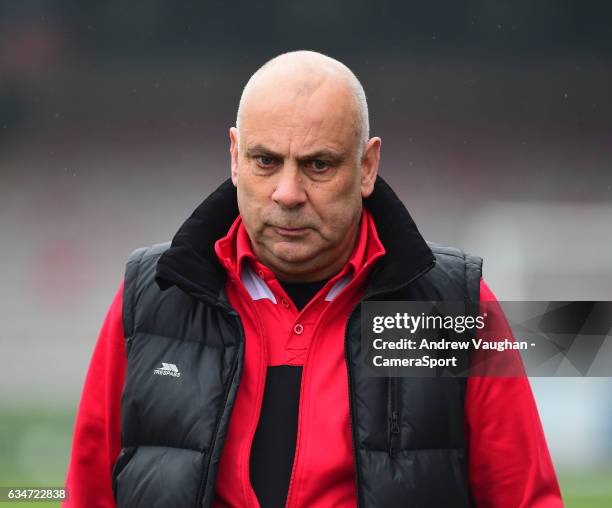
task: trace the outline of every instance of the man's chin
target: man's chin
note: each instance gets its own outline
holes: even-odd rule
[[[308,264],[312,259],[316,257],[316,253],[307,247],[294,244],[293,243],[283,242],[284,245],[276,245],[273,251],[275,256],[281,264],[295,265],[304,264]]]

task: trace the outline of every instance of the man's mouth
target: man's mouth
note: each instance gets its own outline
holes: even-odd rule
[[[273,226],[277,233],[283,236],[289,236],[293,237],[297,236],[301,236],[306,233],[308,228],[304,227],[297,228],[293,227],[287,227]]]

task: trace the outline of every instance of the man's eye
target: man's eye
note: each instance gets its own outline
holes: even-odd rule
[[[266,156],[257,156],[255,158],[259,166],[263,167],[265,168],[274,166],[275,160],[273,157]]]
[[[323,172],[329,168],[329,164],[326,162],[322,160],[314,160],[309,163],[311,168],[317,172]]]

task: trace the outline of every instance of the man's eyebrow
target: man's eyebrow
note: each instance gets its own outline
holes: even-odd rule
[[[246,151],[247,156],[252,157],[258,155],[264,155],[272,157],[278,159],[284,159],[283,155],[273,151],[265,146],[261,144],[257,144],[246,148],[248,149]]]
[[[346,154],[332,150],[328,149],[322,149],[299,157],[298,159],[300,162],[316,160],[318,159],[327,160],[338,163],[343,161],[347,158]]]

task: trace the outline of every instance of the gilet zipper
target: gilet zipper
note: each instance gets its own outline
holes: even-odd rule
[[[389,453],[390,457],[394,457],[395,453],[399,450],[400,440],[399,391],[398,385],[400,380],[395,377],[389,377],[389,416],[388,420],[389,436]]]
[[[351,358],[348,334],[349,325],[355,313],[362,303],[368,299],[386,293],[391,293],[398,290],[411,283],[426,273],[433,268],[436,262],[435,260],[416,274],[409,280],[394,287],[391,287],[365,294],[355,306],[349,315],[345,329],[344,343],[348,380],[348,391],[350,422],[352,441],[353,455],[356,478],[356,486],[357,508],[362,506],[360,486],[361,484],[361,473],[359,465],[359,450],[355,428],[356,426],[353,395],[354,389],[351,367]],[[369,277],[373,276],[378,267],[377,266]],[[399,413],[398,416],[398,426],[399,424]]]

